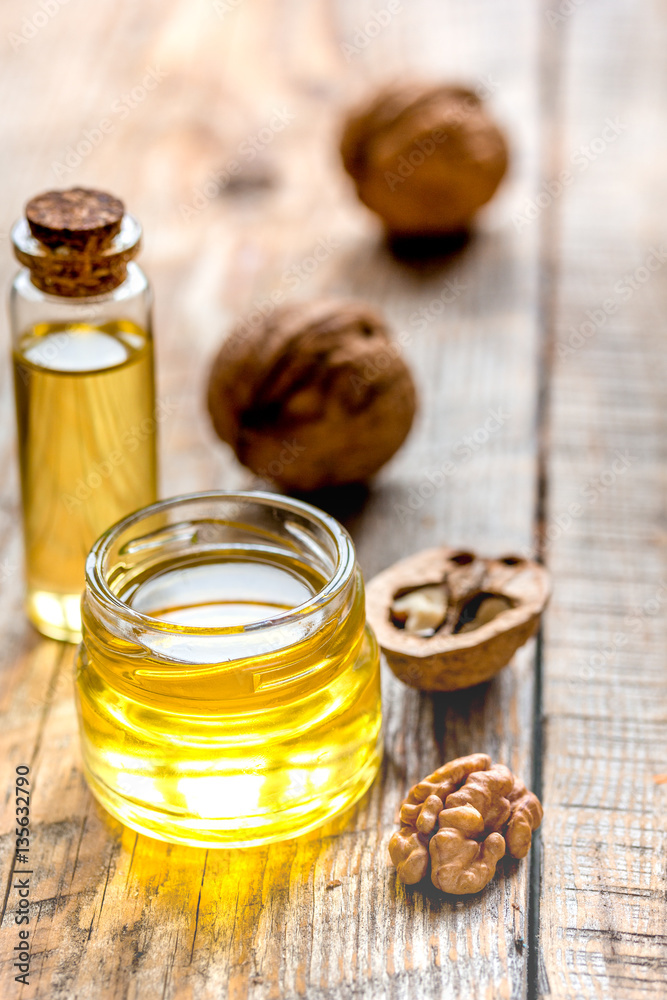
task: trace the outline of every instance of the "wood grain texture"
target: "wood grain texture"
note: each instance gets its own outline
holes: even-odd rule
[[[664,996],[667,989],[667,916],[665,905],[666,790],[654,781],[667,759],[665,644],[666,565],[665,532],[665,373],[664,307],[667,300],[667,246],[664,229],[667,182],[657,164],[664,159],[667,136],[665,120],[667,15],[663,4],[642,8],[616,0],[603,6],[584,5],[557,30],[561,74],[557,110],[559,145],[553,176],[564,167],[574,172],[571,185],[550,207],[556,264],[551,316],[555,341],[550,426],[547,560],[555,575],[555,592],[546,628],[544,708],[545,714],[543,873],[540,920],[543,966],[541,991],[553,998],[598,997],[613,1000]]]
[[[74,36],[80,42],[53,84],[62,113],[49,114],[23,93],[14,114],[40,117],[33,149],[17,126],[13,149],[26,173],[12,173],[14,207],[35,189],[54,183],[47,167],[107,114],[115,131],[71,173],[71,182],[89,181],[121,192],[146,225],[145,265],[156,284],[160,395],[174,410],[162,427],[163,493],[250,482],[213,437],[202,410],[202,386],[211,353],[231,320],[277,288],[299,297],[325,292],[362,296],[384,307],[394,328],[414,332],[407,349],[422,392],[422,415],[409,445],[380,478],[369,497],[343,511],[368,575],[418,547],[450,539],[494,552],[530,544],[534,486],[537,329],[536,236],[519,240],[507,223],[512,197],[535,186],[536,105],[530,95],[535,53],[534,14],[515,2],[511,16],[525,42],[516,61],[496,50],[493,4],[462,12],[458,3],[414,5],[347,63],[340,43],[353,38],[374,10],[373,4],[245,1],[219,19],[207,3],[97,4],[81,23],[82,7],[72,0],[28,46],[17,51],[10,68],[19,79],[40,79],[40,59]],[[358,810],[316,835],[254,852],[207,852],[168,847],[122,830],[96,808],[81,778],[68,655],[28,637],[25,662],[7,658],[18,687],[5,737],[3,788],[15,764],[34,753],[35,976],[26,997],[301,997],[522,996],[525,991],[527,864],[505,867],[493,887],[475,900],[454,902],[401,887],[387,863],[387,844],[405,788],[446,758],[483,747],[525,775],[530,769],[532,651],[528,650],[493,686],[447,699],[420,698],[387,675],[384,693],[387,755],[381,778]],[[376,224],[356,202],[337,161],[336,142],[342,108],[390,70],[453,74],[497,81],[497,107],[523,151],[509,185],[472,244],[455,257],[406,265],[387,252]],[[124,118],[112,108],[143,76],[147,67],[159,67],[166,79]],[[407,504],[432,470],[453,457],[457,473],[413,513]],[[241,145],[268,124],[276,108],[294,118],[250,161]],[[236,158],[244,161],[242,177],[202,203],[197,196],[211,174]],[[29,717],[21,702],[45,684],[52,696]],[[10,911],[3,922],[3,977],[14,942]],[[311,276],[310,256],[322,237],[333,250]],[[446,34],[455,42],[447,59],[429,38]],[[483,430],[492,410],[503,415],[495,436]],[[430,318],[422,330],[412,315],[426,305]],[[15,518],[16,491],[12,482],[6,509]],[[19,579],[14,578],[14,615],[18,617]],[[440,296],[458,290],[445,313]]]
[[[22,203],[39,189],[88,182],[121,194],[146,227],[143,263],[155,283],[159,398],[170,405],[161,430],[162,493],[257,485],[214,437],[201,404],[207,367],[220,337],[239,313],[264,306],[272,290],[299,297],[322,293],[361,296],[384,309],[394,329],[411,333],[406,352],[422,393],[420,417],[410,439],[367,494],[321,498],[352,531],[366,577],[415,550],[445,541],[493,554],[532,550],[538,474],[545,470],[549,487],[546,554],[558,583],[546,638],[545,828],[539,978],[529,988],[561,998],[660,996],[664,986],[663,818],[665,789],[651,775],[665,772],[664,678],[657,594],[664,570],[661,465],[665,354],[658,326],[665,286],[659,271],[570,358],[555,353],[548,439],[538,440],[542,322],[561,342],[662,239],[658,226],[667,189],[660,173],[665,18],[658,4],[643,13],[626,0],[582,4],[562,22],[549,26],[544,7],[521,0],[409,0],[378,35],[357,42],[378,3],[371,0],[114,0],[69,0],[25,45],[10,41],[34,9],[13,0],[0,7],[0,93],[6,124],[0,149],[2,266],[7,281],[13,270],[5,236]],[[371,1000],[452,997],[521,998],[527,995],[528,863],[505,864],[498,879],[478,898],[455,901],[400,886],[387,863],[386,848],[404,790],[446,758],[485,749],[529,779],[532,767],[535,650],[531,644],[490,686],[451,696],[419,697],[385,673],[386,756],[381,777],[359,807],[314,835],[251,852],[201,851],[170,847],[123,829],[96,806],[82,779],[72,695],[71,648],[40,640],[23,621],[12,407],[7,365],[1,383],[0,584],[1,671],[0,786],[4,793],[0,869],[7,890],[13,853],[11,779],[18,762],[33,767],[33,972],[31,986],[16,988],[10,973],[15,934],[11,893],[0,927],[0,995],[57,1000],[98,998]],[[336,141],[342,109],[377,82],[396,75],[455,77],[490,89],[492,108],[510,133],[514,154],[512,173],[468,246],[441,258],[400,260],[387,249],[376,222],[358,205],[337,161]],[[557,165],[600,134],[607,116],[633,121],[548,209],[524,226],[515,222]],[[106,117],[113,131],[64,176],[58,164]],[[579,494],[616,461],[615,449],[638,457],[590,504]],[[587,661],[612,641],[627,615],[640,619],[600,668]],[[252,157],[244,150],[279,111],[287,121]],[[448,460],[456,469],[432,495],[426,484]],[[583,508],[565,531],[555,519],[574,501]],[[330,250],[315,269],[309,259],[321,239]],[[137,98],[150,70],[160,83]],[[485,430],[490,413],[502,415],[497,432]],[[242,173],[228,180],[231,160],[241,161]]]

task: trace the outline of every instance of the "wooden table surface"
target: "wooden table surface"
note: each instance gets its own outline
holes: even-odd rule
[[[539,642],[531,642],[493,683],[452,696],[420,696],[384,674],[386,753],[382,774],[354,814],[299,840],[245,852],[183,849],[138,836],[103,814],[83,782],[72,692],[72,648],[41,639],[24,621],[14,419],[8,364],[2,370],[0,537],[2,880],[4,904],[0,995],[4,998],[131,1000],[466,998],[647,998],[667,995],[667,925],[665,891],[667,724],[664,630],[667,585],[665,512],[667,225],[667,5],[631,0],[293,0],[4,0],[0,8],[1,205],[2,267],[7,283],[14,271],[6,232],[31,193],[86,182],[118,193],[145,224],[144,262],[157,294],[158,394],[168,413],[161,426],[162,495],[255,483],[211,432],[201,400],[211,354],[234,318],[279,289],[289,296],[355,295],[383,307],[394,330],[410,332],[404,352],[420,386],[421,411],[411,438],[364,497],[352,496],[336,511],[352,533],[366,577],[420,548],[448,541],[486,553],[537,552],[554,573],[554,595]],[[336,140],[343,109],[387,76],[461,79],[483,89],[512,140],[512,172],[468,245],[447,256],[398,258],[385,246],[378,223],[358,204],[337,159]],[[387,845],[405,788],[446,759],[481,749],[512,766],[544,797],[545,821],[528,863],[502,864],[499,876],[480,896],[458,900],[403,887],[388,864]],[[14,983],[16,891],[12,887],[15,766],[26,763],[32,772],[31,985]],[[433,494],[421,499],[418,489],[448,460],[455,466]],[[243,171],[218,191],[209,178],[237,159]]]

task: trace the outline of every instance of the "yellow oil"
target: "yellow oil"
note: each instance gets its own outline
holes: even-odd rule
[[[130,322],[118,321],[97,326],[42,324],[28,331],[20,340],[13,354],[19,443],[27,587],[27,614],[40,631],[55,638],[76,642],[80,636],[80,599],[84,584],[84,562],[93,542],[113,522],[156,499],[156,460],[152,344],[146,332]]]
[[[261,627],[251,654],[235,642],[249,622],[261,622],[308,603],[324,581],[296,558],[267,558],[250,550],[243,555],[219,551],[198,564],[172,563],[138,584],[123,599],[138,611],[171,625],[156,644],[148,635],[139,641],[122,640],[109,634],[84,603],[83,640],[78,659],[77,688],[85,772],[92,790],[104,806],[125,824],[159,839],[212,847],[250,846],[291,837],[314,828],[356,801],[373,781],[381,760],[381,721],[379,656],[375,639],[365,625],[362,587],[343,626],[337,618],[279,651],[270,653]],[[205,653],[198,654],[196,640],[184,647],[191,627],[213,630]],[[170,660],[170,651],[182,657],[184,648],[192,648],[192,664]],[[237,627],[216,638],[215,629]],[[218,663],[196,662],[212,656]]]

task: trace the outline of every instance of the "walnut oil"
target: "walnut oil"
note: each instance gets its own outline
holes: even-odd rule
[[[80,636],[80,605],[86,556],[96,538],[116,520],[156,499],[156,422],[150,313],[151,295],[146,277],[130,259],[139,247],[140,229],[116,199],[102,193],[75,189],[69,192],[50,192],[32,200],[13,232],[16,255],[24,265],[12,288],[13,363],[20,463],[26,582],[26,610],[34,625],[46,635],[75,642]]]
[[[78,656],[77,695],[85,774],[97,799],[122,822],[148,835],[175,842],[214,847],[248,846],[292,837],[321,824],[354,803],[371,784],[381,760],[381,714],[378,646],[365,621],[363,586],[349,537],[333,519],[306,504],[267,494],[218,494],[193,495],[156,504],[120,523],[102,537],[89,557],[83,611],[83,639]]]

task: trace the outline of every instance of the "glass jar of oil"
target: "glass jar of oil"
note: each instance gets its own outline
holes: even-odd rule
[[[292,837],[317,826],[358,800],[375,778],[382,754],[379,655],[375,638],[366,623],[363,587],[351,539],[337,521],[308,504],[267,493],[203,493],[160,502],[119,522],[97,541],[88,559],[83,604],[83,637],[77,660],[77,699],[85,774],[95,796],[117,819],[143,833],[168,841],[211,847],[251,846]]]
[[[23,265],[13,284],[10,301],[23,518],[28,617],[44,635],[75,642],[80,638],[80,605],[86,557],[95,539],[116,520],[156,499],[156,422],[151,324],[151,291],[145,275],[132,259],[140,247],[141,227],[125,210],[122,202],[105,193],[76,188],[70,191],[48,192],[32,200],[11,234],[16,255]]]

